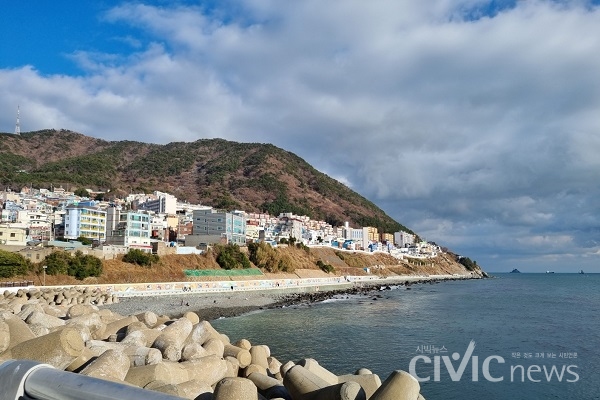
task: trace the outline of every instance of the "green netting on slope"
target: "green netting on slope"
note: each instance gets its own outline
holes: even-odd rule
[[[223,270],[222,269],[216,270],[184,270],[184,274],[187,276],[197,276],[195,277],[203,276],[252,276],[263,275],[259,269],[255,268],[251,268],[247,269]]]

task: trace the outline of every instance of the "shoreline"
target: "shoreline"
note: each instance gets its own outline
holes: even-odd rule
[[[255,311],[318,303],[339,296],[348,296],[352,295],[369,296],[379,292],[401,286],[407,289],[416,284],[435,284],[445,281],[480,279],[480,277],[464,276],[439,276],[419,277],[409,276],[365,282],[353,282],[343,285],[317,286],[310,288],[302,287],[295,291],[287,289],[270,289],[239,292],[194,293],[164,296],[150,296],[122,297],[118,303],[100,306],[122,315],[133,315],[148,311],[152,311],[159,315],[165,315],[171,318],[179,318],[185,313],[191,311],[197,314],[201,320],[211,321],[221,318],[228,318],[243,315]]]

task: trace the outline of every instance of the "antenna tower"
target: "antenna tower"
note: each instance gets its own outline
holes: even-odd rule
[[[15,133],[16,135],[20,135],[20,108],[18,105],[17,110],[17,115],[16,120]]]

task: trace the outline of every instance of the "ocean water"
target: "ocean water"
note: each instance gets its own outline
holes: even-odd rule
[[[412,360],[415,375],[430,381],[421,382],[421,392],[427,400],[458,399],[600,399],[600,274],[495,274],[493,279],[448,282],[413,285],[410,290],[403,288],[379,292],[377,296],[344,298],[311,305],[263,311],[238,317],[214,321],[214,326],[234,340],[245,338],[256,344],[269,344],[272,354],[282,362],[313,358],[336,374],[352,373],[360,367],[368,368],[384,380],[394,369],[409,371]],[[467,352],[471,341],[475,342],[474,350]],[[436,356],[440,364],[436,378]],[[461,375],[459,367],[461,363],[466,365]]]

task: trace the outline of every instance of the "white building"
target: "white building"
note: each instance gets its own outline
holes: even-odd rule
[[[118,245],[132,248],[136,248],[150,252],[152,251],[151,238],[151,217],[147,212],[123,211],[116,207],[112,207],[107,210],[107,219],[114,222],[114,229],[107,230],[106,243],[112,245]]]
[[[143,203],[138,204],[137,207],[138,210],[144,210],[151,211],[157,214],[175,215],[177,211],[177,198],[170,194],[162,192],[156,191],[155,190],[154,195],[157,198],[153,200],[148,200]]]
[[[22,224],[7,224],[2,223],[0,226],[0,245],[15,246],[26,246],[28,240],[27,232],[27,228]]]
[[[397,247],[405,247],[414,244],[415,240],[415,235],[405,232],[401,231],[399,232],[395,232],[394,235],[394,242]]]
[[[65,222],[65,238],[70,239],[76,239],[79,237],[84,237],[90,239],[96,239],[102,241],[105,239],[106,222],[106,211],[102,210],[91,202],[72,204],[66,207]]]
[[[342,237],[347,240],[351,240],[355,242],[358,246],[356,247],[363,249],[367,249],[370,243],[369,238],[369,228],[367,227],[355,228],[351,228],[348,222],[346,222],[342,230],[341,238]]]

